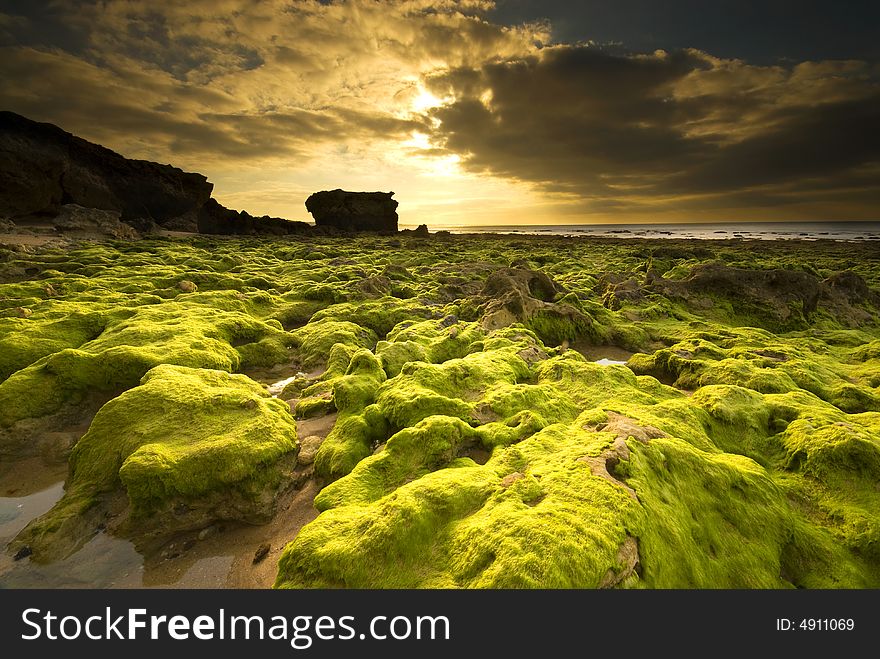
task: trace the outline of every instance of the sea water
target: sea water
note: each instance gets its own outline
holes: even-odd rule
[[[578,224],[556,225],[469,225],[428,226],[432,232],[443,230],[458,234],[467,233],[492,233],[521,235],[601,236],[623,238],[648,238],[721,240],[738,239],[761,240],[793,240],[880,241],[880,222],[730,222],[726,223],[649,224]],[[416,228],[401,223],[400,228]]]

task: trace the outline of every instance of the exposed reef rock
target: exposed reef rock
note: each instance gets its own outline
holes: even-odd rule
[[[309,232],[312,228],[308,223],[266,216],[254,217],[244,211],[237,211],[226,208],[213,199],[209,199],[202,207],[199,212],[197,226],[199,233],[206,234],[233,235],[278,235],[301,234]]]
[[[24,529],[12,545],[30,547],[36,561],[62,557],[83,544],[100,524],[108,524],[139,537],[153,533],[164,535],[176,530],[203,528],[217,520],[269,521],[277,494],[287,483],[296,459],[297,440],[295,424],[285,403],[269,397],[258,384],[245,377],[220,371],[161,365],[151,370],[138,385],[104,406],[72,453],[65,495],[54,508]],[[125,493],[121,504],[112,500],[116,493]],[[116,511],[122,519],[107,518]]]
[[[656,286],[663,289],[666,294],[691,300],[697,296],[703,295],[736,299],[741,306],[758,307],[781,322],[789,321],[794,314],[806,319],[816,309],[820,294],[819,279],[808,273],[782,269],[758,270],[730,267],[722,264],[711,263],[694,267],[689,277],[681,282],[662,280],[656,281]]]
[[[261,565],[278,565],[277,587],[875,588],[880,586],[880,360],[880,262],[875,244],[725,241],[700,250],[687,241],[452,236],[427,240],[411,234],[322,236],[317,230],[306,241],[159,237],[136,241],[0,247],[0,462],[10,471],[48,450],[69,462],[68,487],[55,509],[29,525],[6,553],[44,561],[67,553],[99,530],[134,540],[139,551],[178,530],[220,544],[219,520],[264,521],[303,480],[308,520],[297,532],[283,513],[273,519],[269,558]],[[16,570],[41,569],[21,560]]]
[[[823,281],[815,275],[804,271],[777,268],[764,270],[733,267],[714,262],[694,266],[687,277],[681,280],[665,278],[650,270],[644,290],[685,301],[691,308],[712,314],[720,313],[747,323],[769,329],[805,329],[817,312],[821,310],[835,316],[839,322],[852,328],[869,319],[872,308],[880,307],[880,295],[870,289],[864,280],[856,273],[849,271],[837,273]],[[633,299],[639,297],[631,283],[625,287],[620,285],[607,288],[616,298]]]
[[[0,112],[0,214],[13,218],[37,215],[56,216],[64,204],[118,212],[123,222],[148,220],[162,226],[179,217],[197,210],[210,198],[213,187],[202,174],[184,172],[177,168],[148,161],[128,159],[108,149],[77,137],[51,124],[36,122],[11,112]]]
[[[845,301],[852,305],[871,305],[876,307],[880,306],[880,293],[869,288],[867,282],[858,274],[850,270],[846,270],[835,274],[822,281],[822,294],[825,299],[838,302]]]
[[[515,323],[521,323],[533,330],[546,342],[557,345],[580,338],[596,338],[597,332],[592,319],[582,311],[561,299],[565,290],[544,273],[524,268],[502,268],[489,275],[480,296],[488,300],[483,306],[482,326],[489,330],[510,326]]]
[[[612,310],[617,310],[626,302],[636,302],[642,300],[645,296],[642,287],[642,282],[633,277],[629,277],[624,274],[614,273],[605,273],[600,277],[593,290],[600,295],[604,306]]]
[[[318,227],[329,227],[349,231],[396,232],[398,228],[397,201],[392,199],[394,192],[352,192],[336,189],[337,190],[316,192],[309,196],[305,203],[307,209],[313,216]]]
[[[429,238],[431,234],[426,224],[422,224],[413,229],[406,229],[400,230],[400,233],[404,235],[409,235],[420,238]]]

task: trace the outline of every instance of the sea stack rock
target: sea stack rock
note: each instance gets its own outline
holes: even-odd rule
[[[351,192],[338,189],[313,193],[304,204],[314,218],[318,227],[330,227],[345,231],[396,232],[398,228],[397,201],[391,198],[395,192]]]
[[[11,112],[1,111],[0,116],[0,215],[14,220],[20,217],[56,217],[64,204],[117,212],[123,222],[136,226],[146,223],[154,223],[163,227],[183,216],[190,229],[195,230],[195,214],[211,196],[213,185],[201,174],[185,172],[172,166],[146,161],[128,159],[106,148],[79,138],[51,124],[36,122]]]

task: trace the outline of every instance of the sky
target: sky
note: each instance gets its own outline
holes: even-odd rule
[[[221,204],[254,213],[309,221],[303,200],[315,190],[332,189],[395,191],[401,224],[457,225],[840,220],[880,220],[880,2],[705,1],[421,0],[192,0],[172,3],[149,0],[0,0],[0,108],[50,123],[130,157],[159,161],[207,175]]]

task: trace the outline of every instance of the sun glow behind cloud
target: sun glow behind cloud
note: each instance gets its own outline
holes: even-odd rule
[[[431,109],[444,105],[444,103],[448,103],[451,99],[443,99],[439,98],[423,87],[420,86],[416,95],[411,104],[411,108],[413,112],[420,115]]]
[[[460,164],[463,158],[457,153],[438,153],[438,146],[427,132],[420,130],[413,130],[407,140],[400,142],[401,152],[401,162],[418,172],[419,176],[445,180],[442,184],[455,187],[456,179],[462,179],[473,176],[461,169]],[[450,96],[441,99],[419,83],[410,105],[409,114],[418,117],[423,117],[431,111],[449,104],[455,100]],[[429,119],[429,124],[434,128],[438,128],[439,120]]]

